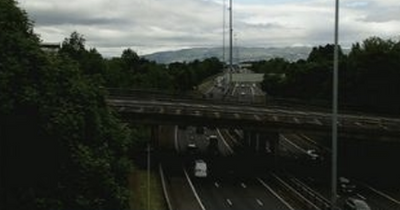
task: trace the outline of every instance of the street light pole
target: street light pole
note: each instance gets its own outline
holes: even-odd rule
[[[233,14],[232,0],[230,0],[229,3],[229,28],[230,26],[229,33],[230,31],[229,38],[229,43],[230,41],[229,48],[229,67],[230,80],[229,78],[230,84],[232,84],[232,80],[233,62],[233,31],[233,27],[232,12]]]
[[[333,95],[332,102],[333,100],[332,111],[332,180],[331,187],[332,191],[331,204],[331,209],[336,210],[337,208],[337,152],[338,148],[337,137],[338,110],[338,54],[339,50],[338,45],[339,18],[339,0],[335,0],[335,15],[334,38],[334,51],[333,74]]]
[[[151,156],[150,149],[151,151],[151,145],[149,141],[148,145],[148,149],[147,147],[148,152],[147,163],[148,170],[147,181],[147,209],[150,210],[150,194],[151,196],[150,191],[151,193],[150,188],[150,184],[151,168],[151,164],[150,160]]]
[[[223,0],[223,28],[222,26],[223,30],[223,38],[222,43],[223,41],[222,46],[222,58],[224,65],[226,64],[225,53],[225,27],[226,13],[225,9],[226,11],[226,0]]]

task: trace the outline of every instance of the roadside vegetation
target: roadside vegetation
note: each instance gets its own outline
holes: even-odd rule
[[[104,87],[156,89],[173,92],[189,91],[205,78],[220,71],[222,66],[221,62],[214,58],[186,63],[174,63],[166,66],[140,58],[132,49],[125,49],[120,57],[105,59],[95,48],[87,49],[85,45],[85,37],[76,31],[62,42],[61,49],[56,53],[43,51],[40,36],[33,32],[34,24],[25,12],[19,8],[15,0],[0,0],[0,144],[1,184],[0,188],[2,209],[117,209],[142,208],[143,172],[135,166],[135,153],[142,150],[150,137],[146,128],[128,125],[119,120],[118,115],[108,107],[105,101],[108,92]],[[153,175],[152,179],[156,188],[158,185]],[[131,176],[139,178],[132,183]],[[129,204],[132,200],[138,204]]]
[[[363,111],[400,115],[400,97],[398,97],[400,90],[400,40],[385,40],[378,37],[371,37],[360,43],[353,44],[350,53],[346,55],[339,51],[339,105],[344,108],[348,108]],[[333,60],[334,45],[329,44],[325,46],[314,47],[306,60],[299,60],[294,62],[290,62],[281,58],[276,58],[253,63],[252,70],[256,72],[265,73],[264,80],[261,87],[273,98],[275,97],[282,98],[292,98],[310,101],[324,101],[329,107],[332,94],[332,82]]]

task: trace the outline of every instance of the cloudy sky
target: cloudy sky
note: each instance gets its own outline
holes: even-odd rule
[[[22,8],[27,11],[30,17],[35,23],[35,30],[44,42],[60,42],[74,31],[78,32],[84,35],[87,47],[94,47],[105,56],[119,56],[123,49],[131,48],[141,55],[158,51],[171,50],[193,47],[215,47],[222,46],[224,12],[226,16],[225,26],[228,33],[228,6],[229,0],[66,0],[17,0]],[[323,45],[333,42],[334,16],[334,0],[233,0],[233,9],[235,42],[240,46],[276,47],[295,46],[308,46]],[[349,47],[353,43],[372,36],[396,39],[400,39],[400,0],[340,0],[340,36],[339,41],[342,46]],[[229,39],[226,32],[226,44]]]

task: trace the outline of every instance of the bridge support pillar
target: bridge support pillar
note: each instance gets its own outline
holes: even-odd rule
[[[267,153],[271,154],[275,156],[278,155],[279,136],[279,133],[275,132],[260,132],[259,136],[260,136],[258,153]]]
[[[152,148],[157,149],[159,145],[159,130],[161,128],[157,125],[152,125],[150,129],[150,143],[152,146]]]
[[[261,154],[271,154],[275,156],[279,155],[278,154],[279,138],[279,133],[275,132],[256,131],[252,131],[244,130],[243,133],[244,133],[244,137],[243,142],[247,150],[248,151],[253,153],[255,152]]]

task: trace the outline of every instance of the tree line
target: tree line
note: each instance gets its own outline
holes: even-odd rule
[[[83,74],[87,75],[96,76],[99,81],[101,81],[103,86],[112,88],[141,89],[151,89],[162,90],[172,92],[184,92],[191,91],[206,78],[222,71],[223,65],[216,57],[208,58],[202,61],[196,60],[189,62],[176,62],[168,64],[160,64],[141,57],[134,51],[130,48],[123,50],[121,56],[110,58],[103,58],[95,48],[87,50],[85,47],[85,38],[77,32],[73,32],[70,37],[63,41],[61,49],[59,53],[67,55],[79,64]]]
[[[400,115],[400,97],[398,97],[400,90],[400,41],[387,40],[377,37],[371,37],[360,43],[353,44],[348,54],[344,54],[339,46],[339,106],[344,109],[349,108],[362,111]],[[325,104],[329,104],[332,99],[332,81],[334,45],[328,44],[324,46],[314,47],[310,53],[307,59],[302,59],[294,62],[290,62],[282,58],[276,58],[253,63],[252,70],[258,72],[265,73],[262,85],[263,90],[269,94],[271,98],[277,97],[282,98],[293,98],[308,101],[325,101]]]
[[[128,209],[129,194],[127,176],[132,170],[131,152],[140,146],[141,139],[148,137],[146,129],[128,126],[119,120],[117,113],[108,107],[105,101],[107,93],[103,87],[138,88],[158,89],[172,91],[189,91],[205,78],[222,70],[222,64],[215,58],[185,63],[175,63],[168,65],[160,64],[141,58],[131,49],[125,49],[120,57],[106,59],[94,48],[88,50],[85,46],[85,37],[75,31],[64,40],[58,53],[49,53],[42,50],[40,37],[33,32],[33,23],[28,17],[27,13],[19,8],[15,0],[0,0],[0,165],[0,180],[1,208],[7,209]]]

